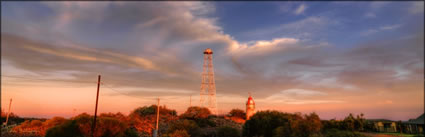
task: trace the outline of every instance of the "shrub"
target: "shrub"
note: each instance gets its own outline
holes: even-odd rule
[[[90,115],[83,113],[67,121],[62,124],[55,126],[47,130],[46,137],[68,137],[91,136],[92,118]],[[117,118],[113,117],[102,116],[97,118],[96,125],[96,129],[94,135],[97,137],[137,137],[137,133],[129,128],[127,124],[122,121],[118,120]]]
[[[78,127],[77,121],[73,120],[69,120],[62,124],[57,126],[55,126],[47,130],[46,133],[45,137],[83,137],[83,135],[81,131],[79,129],[79,125]]]
[[[187,131],[189,135],[194,137],[199,136],[201,135],[200,129],[196,122],[192,120],[188,120],[184,119],[185,120],[179,120],[172,122],[169,128],[168,127],[167,133],[171,134],[178,130],[182,130]]]
[[[129,126],[134,127],[137,131],[150,136],[152,135],[152,131],[155,127],[156,121],[156,113],[157,107],[156,105],[152,105],[148,107],[140,107],[132,111],[127,119]],[[177,114],[175,110],[168,109],[165,107],[159,106],[160,112],[159,110],[160,114],[159,124],[170,123],[168,122],[173,121],[177,119]],[[159,132],[161,132],[161,127]]]
[[[180,116],[181,120],[182,119],[194,120],[200,127],[205,127],[209,126],[214,127],[215,125],[216,124],[209,119],[214,117],[215,116],[211,116],[210,117],[211,113],[208,108],[202,107],[198,107],[194,106],[196,107],[189,107],[186,112],[181,115]]]
[[[171,133],[169,137],[190,137],[190,136],[187,132],[186,130],[175,130],[172,134]]]
[[[222,127],[219,127],[217,130],[217,137],[240,137],[240,131],[238,129],[226,126]]]
[[[261,112],[258,112],[252,116],[250,120],[246,121],[246,122],[243,128],[243,132],[244,136],[265,136],[288,137],[308,137],[314,135],[320,134],[321,129],[322,125],[320,119],[318,115],[314,113],[307,115],[302,116],[300,113],[291,114],[274,111],[265,111]]]
[[[193,119],[191,120],[198,119],[207,119],[210,114],[211,116],[211,113],[208,108],[203,107],[199,107],[195,106],[193,107],[189,107],[186,112],[181,115],[180,117],[186,119]]]
[[[260,111],[253,115],[250,119],[251,120],[247,120],[243,127],[243,136],[251,137],[252,136],[266,136],[271,137],[273,133],[273,130],[281,126],[284,126],[285,123],[289,122],[290,116],[291,118],[290,114],[280,112],[276,111]]]
[[[237,117],[242,119],[246,119],[246,115],[245,111],[244,111],[240,109],[232,109],[229,113],[230,116],[233,117]]]
[[[155,115],[156,115],[156,113],[157,109],[158,109],[156,105],[152,105],[148,107],[147,106],[141,107],[138,108],[133,111],[130,115],[135,115],[135,114],[140,116]],[[164,106],[161,106],[159,107],[160,111],[159,110],[160,114],[161,115],[169,115],[176,116],[177,114],[178,113],[174,110],[168,109]]]

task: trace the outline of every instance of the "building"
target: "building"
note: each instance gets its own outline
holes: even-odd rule
[[[368,122],[368,124],[372,124],[372,126],[376,132],[397,132],[397,123],[394,121],[389,120],[385,119],[371,119],[367,120]]]
[[[367,121],[367,125],[371,127],[372,127],[375,132],[394,132],[408,134],[423,134],[424,132],[424,122],[425,124],[424,114],[422,114],[422,115],[415,119],[411,119],[407,121],[401,122],[403,121],[394,121],[383,119],[368,119]]]
[[[246,119],[249,120],[251,116],[255,114],[255,103],[252,97],[250,96],[252,95],[250,95],[247,101],[246,106]]]
[[[403,133],[416,134],[422,134],[424,133],[423,129],[424,131],[424,122],[425,124],[424,119],[425,121],[424,116],[424,114],[422,114],[422,115],[415,119],[411,119],[407,121],[400,123],[402,124],[401,128],[402,128]]]

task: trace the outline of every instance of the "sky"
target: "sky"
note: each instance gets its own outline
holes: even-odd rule
[[[254,99],[257,111],[273,109],[284,112],[317,113],[323,119],[342,119],[350,113],[357,114],[364,113],[366,118],[382,118],[396,120],[406,120],[417,117],[424,112],[424,2],[289,2],[130,2],[93,2],[71,1],[67,2],[1,2],[1,106],[5,111],[12,97],[12,112],[20,116],[49,118],[55,116],[70,117],[83,112],[94,114],[97,83],[97,76],[101,74],[101,80],[98,111],[102,113],[109,112],[120,112],[128,114],[137,107],[154,104],[159,96],[161,104],[176,110],[180,115],[190,106],[190,96],[192,96],[192,105],[199,105],[199,99],[203,58],[203,49],[210,48],[214,51],[213,58],[215,76],[217,105],[219,114],[226,113],[234,108],[245,109],[245,104],[250,92]]]

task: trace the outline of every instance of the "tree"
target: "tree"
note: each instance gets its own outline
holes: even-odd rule
[[[350,113],[349,116],[346,117],[343,121],[343,127],[345,130],[354,131],[355,129],[355,119],[352,113]]]
[[[246,121],[243,127],[243,136],[249,137],[256,136],[264,136],[271,137],[273,133],[273,129],[274,130],[279,127],[285,125],[285,123],[288,123],[291,118],[290,114],[280,112],[276,111],[260,111],[253,115],[250,119]]]
[[[74,136],[91,136],[91,129],[93,117],[85,113],[83,113],[64,122],[60,124],[48,129],[46,133],[46,137],[58,137],[65,136],[63,137]],[[135,137],[138,135],[133,130],[129,128],[128,124],[118,119],[120,116],[118,112],[117,115],[110,115],[106,114],[99,116],[96,122],[96,129],[94,135],[96,137]],[[61,118],[55,118],[48,120],[49,124],[54,123],[60,123],[55,121],[61,121]]]
[[[309,134],[307,135],[317,134],[321,131],[322,125],[321,121],[319,117],[316,113],[312,112],[314,113],[310,113],[310,115],[305,115],[305,119],[304,123],[306,124],[305,129],[306,130],[305,133]]]
[[[366,121],[364,117],[364,114],[362,113],[359,115],[357,115],[355,120],[354,125],[356,131],[364,131],[364,127],[366,123]]]
[[[146,106],[137,108],[134,110],[133,111],[130,115],[135,115],[135,114],[140,116],[155,115],[156,115],[157,107],[157,105],[152,105],[148,107]],[[169,115],[176,116],[177,114],[178,113],[174,110],[168,109],[164,106],[161,106],[159,107],[160,111],[159,110],[160,114],[161,115]]]
[[[128,118],[128,122],[130,126],[135,128],[138,132],[142,132],[143,134],[152,135],[152,131],[155,127],[156,121],[156,115],[157,107],[156,105],[152,105],[148,107],[146,106],[137,108],[131,112]],[[168,109],[164,106],[159,106],[160,112],[159,125],[162,125],[170,122],[171,121],[177,120],[177,114],[175,110]],[[161,131],[162,127],[161,129],[160,127],[160,133]]]
[[[66,119],[62,117],[54,117],[50,119],[45,121],[46,122],[41,123],[43,124],[42,127],[41,131],[40,132],[43,137],[46,133],[47,129],[48,129],[55,126],[62,124],[66,122]]]
[[[84,136],[82,132],[81,132],[77,123],[77,121],[73,120],[68,120],[63,124],[56,126],[53,127],[47,130],[46,133],[45,137],[82,137]]]
[[[290,137],[308,137],[316,135],[320,135],[322,125],[321,121],[319,117],[316,113],[311,113],[308,115],[301,115],[301,113],[297,113],[293,114],[285,113],[274,111],[261,111],[263,112],[258,112],[252,116],[250,120],[246,121],[246,122],[243,128],[243,132],[244,136],[249,136],[247,137],[255,136],[259,136]]]
[[[201,127],[211,126],[215,126],[215,123],[210,120],[209,117],[211,114],[211,113],[208,108],[203,107],[199,107],[195,106],[193,107],[189,107],[186,112],[181,115],[180,116],[181,119],[184,119],[193,120]]]
[[[195,137],[200,136],[200,128],[195,121],[191,120],[183,119],[182,120],[178,120],[171,123],[167,131],[168,134],[173,133],[178,130],[182,130],[187,131],[189,135]]]
[[[180,117],[182,118],[189,119],[204,119],[208,118],[209,115],[211,115],[211,113],[208,108],[202,107],[192,106],[194,107],[190,107],[185,111],[187,112],[183,113]]]
[[[240,109],[232,109],[229,113],[230,116],[233,117],[237,117],[242,119],[246,119],[246,115],[245,111],[244,111]]]
[[[238,129],[226,126],[222,127],[219,127],[217,130],[217,137],[240,137],[240,131]]]

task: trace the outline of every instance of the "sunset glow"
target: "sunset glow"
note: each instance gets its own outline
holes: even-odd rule
[[[406,120],[415,118],[424,113],[424,2],[231,2],[143,2],[83,2],[75,1],[61,2],[1,2],[1,107],[5,112],[9,106],[9,98],[13,98],[11,111],[19,116],[28,117],[50,118],[57,116],[68,118],[84,112],[93,116],[96,98],[97,76],[102,75],[99,99],[98,113],[120,112],[126,115],[138,107],[156,104],[156,98],[161,98],[161,105],[174,109],[181,115],[189,106],[191,97],[193,107],[200,104],[201,74],[203,70],[203,54],[205,49],[210,48],[213,55],[217,108],[218,114],[225,114],[235,107],[244,110],[250,93],[254,99],[257,111],[273,109],[284,112],[299,112],[306,113],[315,112],[323,119],[342,119],[350,113],[358,114],[363,113],[366,118],[377,119]]]

